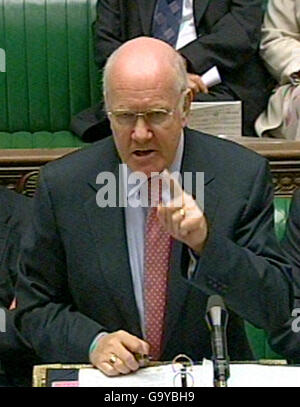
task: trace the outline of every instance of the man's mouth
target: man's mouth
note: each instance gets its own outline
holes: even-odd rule
[[[139,157],[144,157],[149,155],[155,151],[156,150],[149,149],[147,150],[135,150],[133,154]]]

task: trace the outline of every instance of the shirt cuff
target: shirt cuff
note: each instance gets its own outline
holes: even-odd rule
[[[292,85],[296,86],[300,85],[300,70],[296,72],[293,72],[290,76],[290,80],[292,84]]]
[[[89,357],[93,351],[94,351],[98,344],[98,341],[104,336],[108,335],[108,332],[102,332],[98,334],[93,340],[89,348]]]
[[[189,251],[190,260],[187,275],[188,279],[190,279],[192,278],[194,273],[197,266],[197,264],[200,258],[200,256],[192,250],[193,249],[188,248],[188,253]]]

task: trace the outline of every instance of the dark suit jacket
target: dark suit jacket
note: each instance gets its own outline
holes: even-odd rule
[[[228,0],[194,0],[194,11],[197,39],[180,49],[180,53],[188,60],[188,70],[200,75],[213,66],[217,65],[223,82],[233,95],[248,103],[252,100],[254,108],[263,110],[269,91],[267,85],[270,79],[258,55],[258,48],[262,18],[262,0],[242,0],[238,1]],[[109,55],[125,41],[140,36],[151,36],[152,17],[154,12],[156,0],[98,0],[98,19],[95,25],[95,31],[96,61],[99,66],[103,67]]]
[[[43,167],[34,207],[34,219],[25,239],[22,257],[22,272],[17,286],[18,308],[15,322],[24,336],[32,345],[44,362],[87,362],[89,345],[96,335],[103,330],[110,332],[122,329],[141,337],[139,318],[134,295],[127,248],[124,218],[124,208],[116,207],[99,208],[96,203],[96,193],[103,186],[95,184],[99,172],[109,171],[115,174],[118,183],[118,158],[112,138],[107,138],[82,151]],[[232,360],[251,358],[251,354],[245,335],[242,317],[267,330],[276,329],[286,318],[290,311],[289,284],[289,270],[279,252],[273,230],[273,192],[266,160],[254,153],[236,144],[186,129],[182,171],[205,172],[205,211],[210,227],[209,237],[192,280],[188,281],[185,276],[188,262],[188,248],[179,242],[174,242],[171,261],[163,359],[169,360],[179,353],[185,353],[194,359],[211,356],[209,333],[204,320],[207,296],[216,293],[222,295],[231,311],[228,330],[229,353]]]
[[[20,241],[25,229],[31,214],[31,199],[22,195],[9,190],[1,186],[0,191],[0,307],[9,307],[14,297],[14,291],[17,275],[17,264],[20,248]]]
[[[293,267],[292,271],[293,275],[294,299],[293,309],[300,309],[300,189],[294,192],[287,225],[286,234],[281,244],[286,255]],[[299,315],[299,312],[287,320],[287,321],[278,331],[273,333],[270,343],[274,350],[286,357],[294,362],[300,363],[300,332],[294,332],[292,328],[292,323],[297,322],[298,326],[300,323],[294,319]]]
[[[29,222],[31,216],[32,200],[29,198],[11,191],[4,187],[0,187],[0,308],[6,312],[6,331],[0,333],[0,359],[5,370],[9,377],[6,376],[5,383],[1,374],[0,385],[29,385],[31,381],[31,373],[28,359],[30,351],[16,331],[12,323],[14,311],[6,311],[15,296],[15,287],[18,271],[18,260],[20,252],[21,239]]]
[[[286,234],[282,242],[282,247],[292,263],[293,263],[295,267],[298,271],[298,274],[300,274],[300,188],[294,193],[291,205],[287,226]],[[300,281],[299,286],[300,288]]]

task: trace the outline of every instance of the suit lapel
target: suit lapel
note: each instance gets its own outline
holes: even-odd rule
[[[128,327],[133,334],[141,336],[141,331],[136,303],[133,289],[133,285],[129,261],[125,223],[124,208],[120,208],[118,204],[119,196],[118,188],[119,176],[119,166],[117,164],[112,171],[117,181],[117,192],[116,207],[109,207],[101,208],[96,205],[96,192],[100,189],[102,185],[95,185],[96,175],[89,184],[93,187],[91,198],[86,202],[85,207],[86,213],[95,239],[95,243],[99,258],[100,267],[105,280],[111,291],[113,300],[119,309],[120,313],[123,317],[125,322],[124,327]]]
[[[194,6],[193,4],[195,23],[195,25],[197,28],[205,12],[210,0],[194,0]]]
[[[196,138],[190,131],[186,131],[185,138],[184,158],[182,168],[182,173],[187,172],[204,172],[204,196],[205,213],[211,226],[213,222],[220,195],[215,190],[215,178],[214,171],[211,164],[213,159],[205,147],[205,142],[201,141],[200,137],[197,133]],[[167,343],[172,334],[180,316],[185,301],[189,291],[189,284],[183,276],[182,270],[188,267],[189,259],[187,251],[187,247],[178,241],[174,241],[173,246],[170,268],[171,272],[169,277],[168,294],[168,298],[163,349],[167,348]],[[196,186],[195,179],[193,179],[193,195],[196,196]]]
[[[141,21],[143,30],[143,34],[146,36],[150,36],[151,32],[152,23],[154,10],[156,4],[156,0],[137,0],[138,5],[140,13]]]

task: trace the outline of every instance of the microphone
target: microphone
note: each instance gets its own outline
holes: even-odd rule
[[[227,387],[227,380],[230,376],[229,367],[229,360],[227,350],[226,330],[228,319],[228,314],[223,301],[219,295],[213,295],[209,297],[207,304],[206,315],[205,319],[211,334],[212,358],[214,369],[214,387]]]

